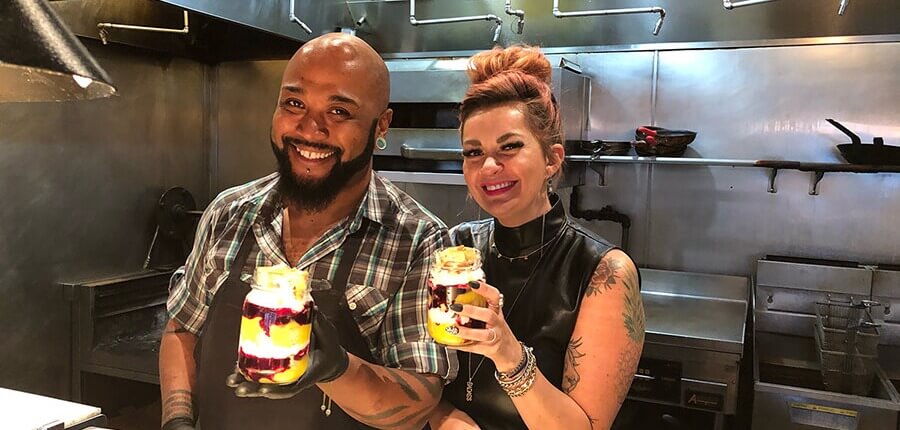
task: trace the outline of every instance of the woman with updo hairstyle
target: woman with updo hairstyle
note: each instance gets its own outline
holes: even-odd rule
[[[627,393],[642,350],[644,335],[644,315],[636,266],[624,252],[570,219],[551,185],[562,169],[564,150],[559,107],[550,89],[551,65],[537,47],[517,46],[481,52],[471,58],[468,73],[472,83],[460,106],[460,129],[463,152],[463,172],[471,198],[493,218],[463,223],[450,230],[454,242],[481,250],[486,281],[469,285],[487,300],[487,308],[457,304],[450,306],[457,314],[486,323],[485,329],[451,326],[447,331],[474,342],[457,348],[460,367],[456,380],[444,388],[442,400],[428,421],[433,430],[462,429],[609,429]]]

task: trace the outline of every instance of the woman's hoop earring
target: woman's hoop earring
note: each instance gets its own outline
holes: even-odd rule
[[[380,150],[384,150],[387,148],[387,144],[386,140],[382,137],[378,137],[375,142],[376,147]]]

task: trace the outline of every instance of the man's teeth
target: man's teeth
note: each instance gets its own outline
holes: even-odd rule
[[[489,191],[493,191],[505,188],[512,186],[515,182],[505,182],[497,184],[484,186]]]
[[[315,152],[297,148],[295,145],[295,149],[305,158],[314,160],[323,159],[330,156],[335,152]]]

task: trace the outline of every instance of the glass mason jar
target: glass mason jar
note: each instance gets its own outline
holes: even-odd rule
[[[468,284],[471,281],[483,281],[485,276],[482,267],[481,253],[476,249],[460,245],[455,247],[447,248],[437,251],[434,256],[428,283],[431,292],[428,313],[428,329],[430,334],[438,343],[456,346],[471,342],[447,331],[449,327],[458,326],[473,328],[485,328],[484,323],[458,314],[449,309],[449,306],[456,303],[484,307],[488,306],[485,300],[480,294],[471,290]]]
[[[283,266],[257,267],[251,285],[252,289],[246,296],[243,304],[237,365],[240,372],[249,380],[262,383],[287,384],[297,381],[307,369],[313,307],[313,301],[308,290],[308,272]]]

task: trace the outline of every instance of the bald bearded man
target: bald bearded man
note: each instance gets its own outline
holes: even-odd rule
[[[448,244],[446,225],[385,179],[372,173],[372,155],[376,145],[382,147],[391,119],[388,70],[379,55],[361,39],[344,34],[329,34],[309,41],[300,48],[286,66],[272,123],[271,146],[278,164],[278,172],[222,192],[203,213],[191,255],[173,280],[167,306],[171,317],[163,336],[159,358],[164,430],[195,429],[198,424],[207,430],[296,428],[300,429],[421,428],[440,398],[443,385],[454,378],[458,367],[455,355],[429,338],[424,317],[428,294],[426,279],[433,252]],[[243,300],[250,287],[247,283],[256,267],[280,263],[309,271],[316,307],[309,367],[299,382],[288,386],[255,384],[234,373]]]

